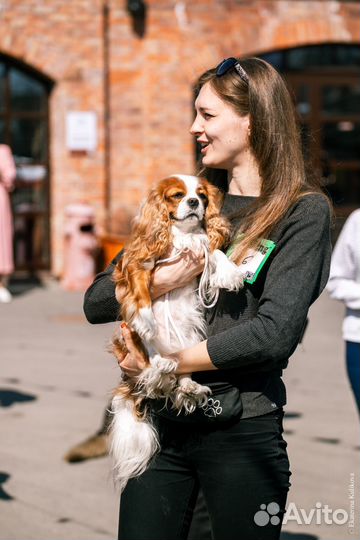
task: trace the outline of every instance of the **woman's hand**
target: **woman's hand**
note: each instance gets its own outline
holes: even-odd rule
[[[165,294],[171,290],[187,285],[190,282],[202,272],[204,268],[204,255],[198,255],[191,251],[187,251],[172,262],[161,264],[154,269],[151,291],[151,296],[153,300]]]
[[[119,365],[128,377],[135,377],[141,373],[142,371],[149,363],[147,354],[137,333],[133,331],[123,322],[121,326],[122,333],[127,350],[127,354],[124,354],[123,358],[118,360]]]
[[[124,322],[121,327],[126,348],[128,352],[124,354],[123,358],[118,358],[119,367],[130,377],[136,377],[149,365],[149,361],[147,353],[138,334],[130,329]],[[167,358],[172,358],[177,361],[178,365],[176,372],[177,375],[190,373],[198,371],[206,371],[219,369],[212,363],[207,350],[207,342],[203,341],[192,347],[167,356]]]

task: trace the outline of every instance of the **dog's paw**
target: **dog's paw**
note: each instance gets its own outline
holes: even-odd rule
[[[177,383],[177,377],[174,373],[178,364],[173,360],[167,359],[157,355],[150,360],[151,365],[142,371],[138,377],[136,385],[140,390],[142,395],[151,399],[159,397],[169,396],[173,390]]]
[[[179,412],[183,410],[189,414],[193,413],[197,407],[204,407],[207,403],[209,394],[211,394],[211,391],[209,387],[201,385],[190,379],[181,381],[180,385],[175,388],[172,398],[174,408],[178,410]]]
[[[138,378],[136,385],[141,395],[142,396],[149,399],[154,399],[166,397],[167,398],[171,395],[177,383],[177,377],[173,374],[163,374],[159,379],[158,373],[154,375],[151,371],[140,375]]]
[[[149,341],[155,337],[156,333],[156,324],[153,313],[151,308],[141,308],[137,315],[136,314],[131,322],[132,328],[136,331],[143,340]]]
[[[209,281],[209,287],[212,291],[220,288],[229,290],[230,291],[237,291],[243,287],[245,277],[240,267],[228,259],[224,253],[216,249],[211,256],[211,273]]]
[[[160,372],[166,374],[173,373],[175,372],[177,367],[177,363],[174,359],[164,358],[159,355],[155,355],[155,356],[151,358],[150,362],[152,366]]]
[[[233,264],[227,266],[226,270],[216,271],[211,275],[209,282],[209,286],[210,290],[215,290],[219,288],[228,290],[229,291],[238,291],[243,287],[244,283],[244,275],[240,268]]]

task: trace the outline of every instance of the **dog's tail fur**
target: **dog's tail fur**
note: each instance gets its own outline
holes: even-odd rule
[[[114,465],[114,480],[122,492],[130,478],[141,475],[145,471],[150,460],[159,449],[158,435],[155,429],[144,413],[141,417],[137,412],[136,405],[134,401],[131,397],[122,395],[118,393],[113,399],[112,404],[113,419],[110,428],[110,453],[113,459]]]

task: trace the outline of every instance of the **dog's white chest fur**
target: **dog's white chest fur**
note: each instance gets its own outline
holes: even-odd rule
[[[151,342],[151,346],[162,355],[173,353],[185,348],[190,347],[200,342],[206,335],[206,326],[204,318],[204,311],[199,299],[197,292],[198,286],[198,279],[195,279],[184,287],[174,289],[165,295],[153,301],[152,308],[156,323],[157,330],[155,338]],[[189,250],[199,255],[203,254],[204,248],[209,250],[208,243],[208,239],[204,231],[201,230],[195,233],[188,233],[184,234],[173,226],[174,246],[170,257],[179,252],[183,252]]]
[[[206,326],[203,315],[203,304],[200,300],[198,292],[198,280],[196,279],[184,287],[174,289],[165,295],[153,301],[151,308],[141,308],[132,323],[134,328],[139,334],[148,348],[150,357],[155,353],[164,355],[176,352],[187,347],[191,347],[204,339]],[[244,277],[240,268],[232,262],[219,249],[209,254],[209,241],[203,229],[199,228],[191,232],[183,232],[173,225],[173,248],[169,259],[188,250],[200,256],[206,252],[208,259],[208,267],[209,277],[207,287],[209,291],[217,291],[221,288],[236,291],[242,287]]]
[[[157,327],[156,337],[151,342],[151,346],[162,355],[173,353],[196,344],[203,339],[205,339],[205,324],[203,314],[203,309],[200,303],[196,290],[198,286],[198,280],[195,279],[185,287],[175,289],[166,295],[161,297],[154,301],[152,307]]]

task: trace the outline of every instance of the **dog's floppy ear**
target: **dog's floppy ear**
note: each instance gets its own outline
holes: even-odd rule
[[[142,254],[146,254],[145,258],[158,258],[166,252],[170,244],[171,238],[171,223],[168,208],[165,202],[162,192],[161,184],[151,190],[146,200],[143,204],[138,216],[134,221],[134,226],[132,235],[133,241],[133,249],[137,250],[142,259]]]
[[[220,213],[223,201],[223,194],[216,186],[212,184],[207,180],[203,179],[206,189],[208,197],[208,205],[207,205],[205,217],[208,219],[216,215],[220,215]]]
[[[208,181],[204,179],[204,184],[206,187],[208,198],[208,204],[205,215],[205,225],[208,237],[209,237],[211,251],[219,248],[229,242],[231,234],[231,227],[228,220],[220,215],[220,213],[223,201],[223,193],[215,186]]]
[[[116,284],[116,297],[122,308],[121,315],[126,321],[131,323],[135,315],[144,307],[151,308],[150,288],[151,274],[157,260],[163,257],[169,248],[171,240],[171,224],[167,206],[162,195],[161,183],[159,186],[152,189],[142,207],[138,216],[134,221],[129,243],[125,247],[123,256],[118,262],[113,274],[113,278]]]

